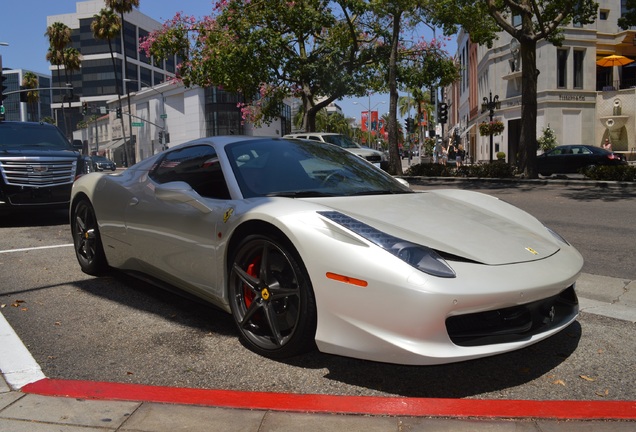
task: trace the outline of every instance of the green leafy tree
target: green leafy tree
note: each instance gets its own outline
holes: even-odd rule
[[[520,159],[520,167],[526,177],[537,178],[536,158],[537,78],[536,49],[538,41],[545,40],[559,47],[563,40],[563,27],[573,22],[587,24],[594,22],[599,4],[592,0],[554,0],[548,1],[526,0],[438,0],[425,6],[426,13],[433,23],[443,26],[445,34],[455,34],[459,25],[470,35],[471,41],[491,47],[499,32],[504,31],[519,41],[522,70],[522,89],[520,145],[519,153]],[[519,25],[513,25],[513,17],[518,18]]]
[[[370,9],[366,16],[370,34],[374,34],[382,43],[378,50],[380,80],[389,94],[389,120],[388,125],[389,171],[394,174],[402,174],[402,166],[399,154],[399,127],[397,116],[399,89],[418,88],[429,86],[448,85],[458,78],[459,70],[456,64],[444,50],[440,41],[436,40],[428,41],[422,39],[412,40],[413,32],[426,16],[426,12],[422,8],[423,0],[378,0],[370,2]]]
[[[618,18],[617,22],[620,28],[627,31],[631,27],[636,26],[636,0],[625,0],[625,10],[622,14],[622,16]]]
[[[312,0],[297,2],[279,0],[251,2],[230,0],[217,3],[213,15],[198,20],[178,14],[159,30],[150,34],[141,46],[150,57],[163,58],[176,54],[184,59],[178,70],[178,77],[185,85],[220,86],[227,90],[243,94],[248,102],[242,107],[244,118],[257,124],[262,121],[266,122],[280,115],[280,105],[287,96],[296,96],[302,101],[303,122],[302,129],[313,132],[316,128],[316,117],[321,109],[345,95],[364,94],[374,61],[374,41],[359,29],[358,16],[365,6],[365,2],[340,0],[336,1]]]

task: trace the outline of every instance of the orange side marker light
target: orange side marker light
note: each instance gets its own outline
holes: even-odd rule
[[[329,272],[327,272],[326,275],[327,278],[341,282],[358,286],[363,287],[367,287],[369,282],[362,280],[342,275]]]

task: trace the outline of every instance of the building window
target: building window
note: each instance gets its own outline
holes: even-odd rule
[[[582,89],[584,86],[583,78],[584,62],[584,57],[585,51],[581,50],[573,50],[573,87],[576,89]]]
[[[513,14],[512,17],[512,25],[515,27],[520,27],[522,23],[521,15],[515,14]]]
[[[557,88],[567,88],[567,65],[568,49],[557,49]]]
[[[599,13],[599,19],[602,20],[608,20],[609,10],[600,10]]]

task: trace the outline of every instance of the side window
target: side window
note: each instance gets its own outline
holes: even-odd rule
[[[229,199],[230,195],[214,148],[206,145],[199,145],[168,152],[151,173],[150,178],[159,183],[165,183],[175,181],[182,181],[187,183],[198,193],[203,197],[221,199]]]
[[[567,88],[567,71],[568,49],[557,49],[557,88]]]

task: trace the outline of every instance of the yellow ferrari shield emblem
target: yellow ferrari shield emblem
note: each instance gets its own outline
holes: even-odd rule
[[[526,247],[525,249],[534,255],[538,255],[538,252],[532,248],[530,247]]]
[[[226,210],[223,217],[223,221],[225,224],[232,215],[234,210],[233,208],[230,208]]]

